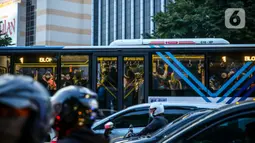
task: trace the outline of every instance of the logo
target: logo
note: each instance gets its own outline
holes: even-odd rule
[[[244,61],[255,61],[255,56],[245,56],[244,59]]]
[[[241,8],[228,8],[227,10],[226,8],[225,15],[225,26],[230,29],[241,29],[245,27],[245,10]]]
[[[52,62],[53,59],[49,57],[43,58],[42,56],[40,59],[39,57],[39,62],[43,63],[47,63]]]

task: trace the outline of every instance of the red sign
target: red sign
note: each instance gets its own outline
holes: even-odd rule
[[[15,30],[16,19],[15,18],[10,21],[7,21],[6,19],[2,21],[2,23],[0,25],[0,29],[2,34],[5,33],[6,33],[10,36],[13,36],[11,35],[15,34],[16,28]]]

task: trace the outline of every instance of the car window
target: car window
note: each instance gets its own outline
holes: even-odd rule
[[[255,130],[255,116],[248,116],[246,117],[238,117],[219,124],[208,129],[194,137],[186,141],[189,143],[250,143],[255,142],[254,134]]]
[[[119,117],[113,120],[113,122],[115,126],[115,128],[129,128],[130,124],[132,124],[134,128],[135,127],[145,127],[148,123],[149,117],[148,110],[140,110],[142,111],[138,111],[130,112]]]
[[[180,109],[165,109],[164,115],[166,119],[167,119],[169,123],[180,117],[185,114],[191,111],[192,110]]]

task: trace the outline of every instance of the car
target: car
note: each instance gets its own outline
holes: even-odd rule
[[[251,101],[237,102],[235,104],[227,105],[216,110],[205,116],[202,116],[181,127],[170,133],[165,137],[158,142],[163,143],[255,143],[255,137],[254,135],[255,131],[255,99]]]
[[[150,103],[145,103],[143,104],[135,105],[127,108],[109,116],[93,124],[92,129],[95,133],[102,134],[104,133],[104,125],[109,122],[111,122],[114,124],[114,128],[112,131],[111,137],[114,138],[124,136],[128,131],[129,127],[132,123],[134,132],[140,132],[149,122],[149,109]],[[170,122],[187,113],[193,111],[200,109],[211,109],[220,107],[226,104],[212,103],[208,103],[182,102],[176,103],[162,102],[165,108],[165,116],[168,120]]]
[[[127,143],[125,142],[132,143],[154,143],[165,137],[168,134],[186,124],[193,120],[197,119],[198,118],[203,115],[208,114],[212,112],[217,109],[200,109],[202,110],[197,110],[193,112],[189,112],[178,118],[172,122],[170,123],[166,126],[151,134],[139,137],[135,136],[135,137],[126,138],[122,139],[112,139],[111,142],[114,143]]]

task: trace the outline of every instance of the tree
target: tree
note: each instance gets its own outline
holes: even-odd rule
[[[218,38],[223,38],[227,40],[231,43],[255,43],[255,25],[255,3],[251,0],[231,0],[231,2],[228,0],[180,0],[176,0],[176,3],[169,3],[166,7],[166,13],[159,13],[154,16],[153,19],[156,25],[155,32],[154,30],[153,36],[159,38],[209,38],[213,37]],[[245,28],[233,30],[225,27],[225,10],[228,8],[244,8],[246,13],[246,24]]]
[[[0,32],[0,46],[4,46],[13,45],[11,44],[12,42],[11,36],[10,38],[7,34],[1,34],[1,30]]]
[[[6,33],[2,33],[1,29],[0,31],[0,46],[5,46],[12,45],[12,41],[11,37],[9,37]],[[0,22],[1,24],[1,20]]]

